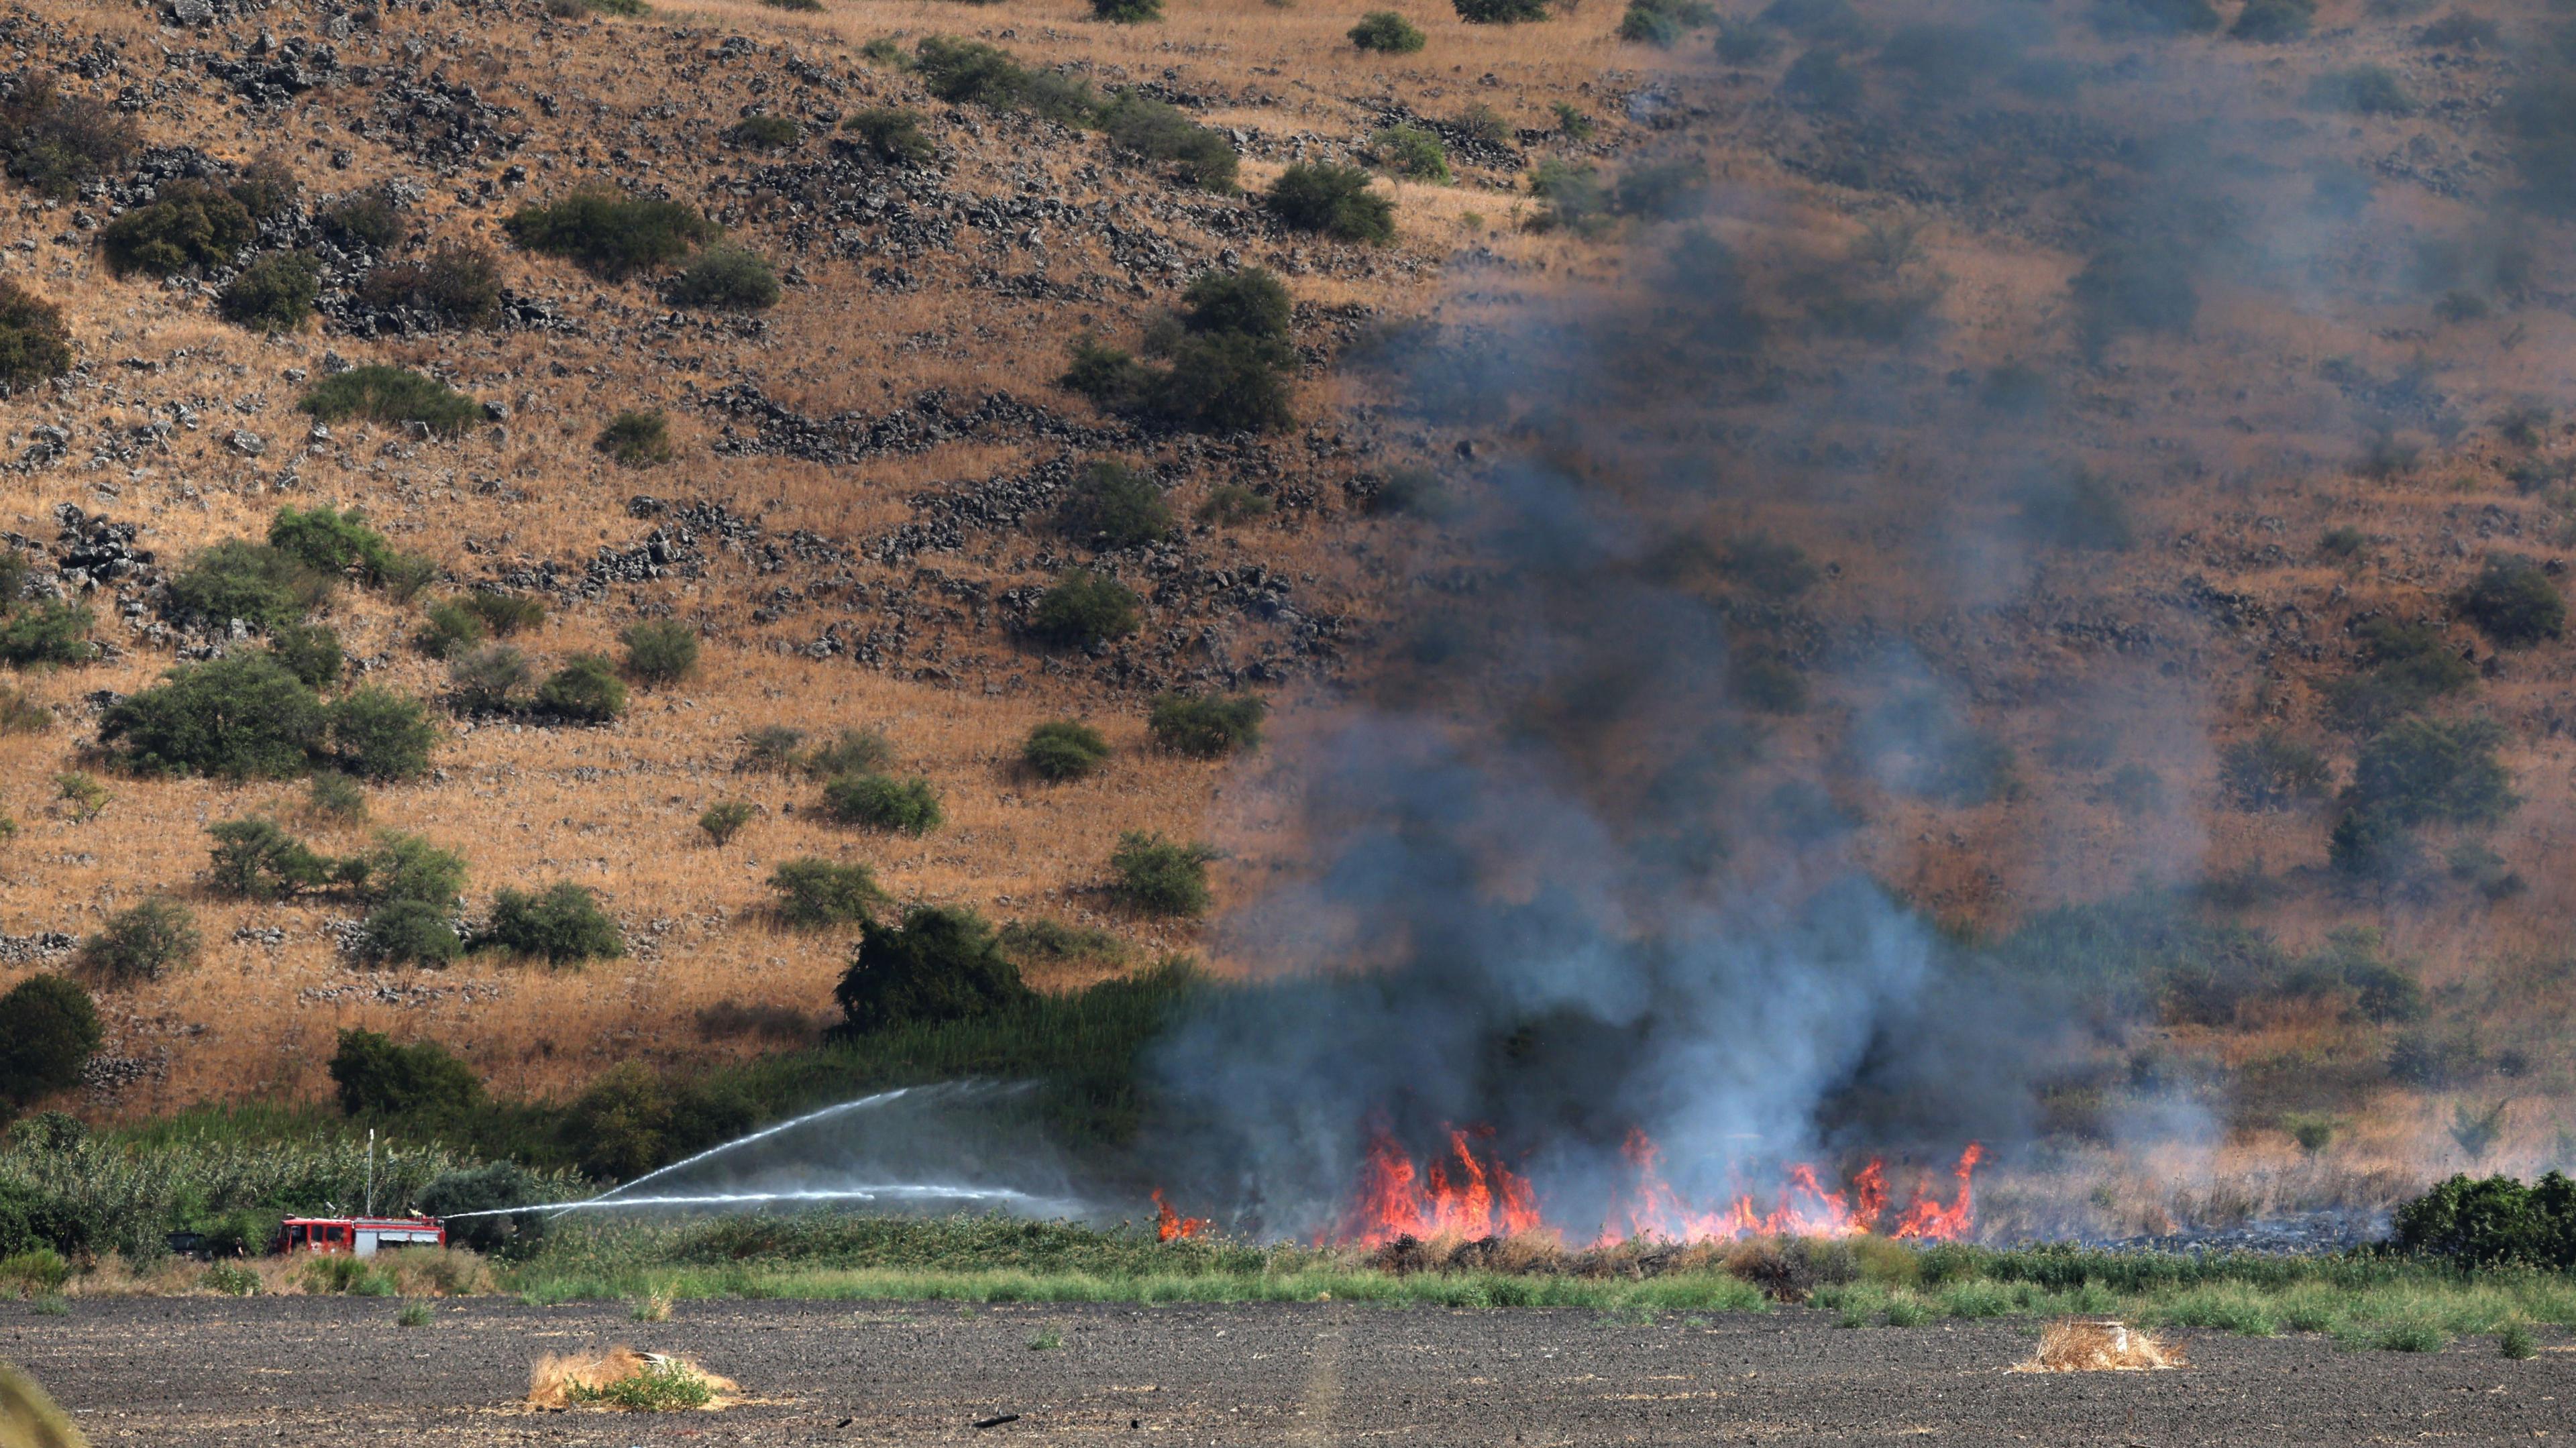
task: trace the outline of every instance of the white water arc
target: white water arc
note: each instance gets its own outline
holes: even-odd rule
[[[1052,1215],[1064,1215],[1080,1210],[1082,1204],[1070,1200],[1040,1197],[1008,1188],[986,1188],[934,1183],[904,1183],[826,1190],[803,1190],[759,1193],[719,1193],[587,1199],[575,1202],[542,1204],[451,1214],[456,1218],[524,1212],[550,1212],[558,1215],[578,1210],[642,1207],[716,1206],[774,1202],[856,1201],[966,1201],[989,1202]]]

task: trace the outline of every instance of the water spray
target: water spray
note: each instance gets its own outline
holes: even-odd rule
[[[1081,1203],[1038,1197],[1009,1188],[984,1188],[932,1183],[901,1183],[842,1189],[799,1190],[757,1193],[716,1193],[638,1197],[599,1197],[577,1201],[453,1213],[448,1220],[535,1211],[562,1215],[576,1210],[642,1207],[724,1206],[779,1202],[856,1201],[962,1201],[983,1202],[1041,1211],[1050,1215],[1067,1215],[1080,1210]]]

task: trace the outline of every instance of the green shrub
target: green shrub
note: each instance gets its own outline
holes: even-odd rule
[[[826,815],[839,824],[917,835],[925,834],[943,823],[943,812],[930,783],[924,777],[900,780],[881,774],[855,774],[836,777],[824,785],[823,798]]]
[[[169,585],[169,608],[183,616],[215,623],[236,619],[266,631],[295,623],[327,602],[334,581],[289,553],[270,545],[232,538],[197,551]]]
[[[431,377],[390,365],[368,364],[329,376],[309,390],[299,404],[299,409],[325,423],[357,418],[392,425],[419,423],[435,433],[451,436],[461,433],[484,417],[480,403]]]
[[[2341,797],[2346,808],[2408,825],[2437,821],[2459,824],[2486,824],[2500,820],[2521,803],[2510,790],[2510,775],[2494,752],[2503,732],[2489,721],[2443,722],[2414,718],[2400,722],[2364,745],[2356,762],[2354,778]]]
[[[2234,808],[2251,813],[2279,810],[2322,797],[2330,775],[2326,761],[2316,750],[2293,740],[2276,729],[2268,729],[2252,738],[2231,744],[2221,754],[2219,780],[2223,795]]]
[[[386,193],[380,190],[357,193],[340,199],[319,211],[316,220],[324,236],[349,249],[378,252],[388,249],[401,239],[404,228],[399,209]]]
[[[434,658],[452,658],[485,642],[490,637],[490,626],[481,615],[467,606],[464,596],[434,602],[426,612],[423,624],[414,636],[414,644],[421,652]]]
[[[336,771],[326,771],[314,775],[309,781],[305,808],[307,815],[345,824],[363,821],[367,814],[366,794],[357,781]]]
[[[240,201],[255,221],[263,223],[285,217],[303,192],[303,184],[288,161],[276,152],[263,154],[244,166],[229,190],[236,200]]]
[[[85,824],[96,819],[113,797],[95,778],[84,773],[68,772],[55,775],[57,797],[72,813],[77,822]]]
[[[805,732],[785,725],[766,725],[750,730],[740,738],[742,749],[733,766],[737,772],[781,773],[804,767],[802,748]]]
[[[2499,1356],[2514,1361],[2526,1361],[2535,1357],[2539,1350],[2533,1334],[2527,1324],[2515,1319],[2505,1324],[2497,1334]]]
[[[256,235],[256,226],[245,206],[229,193],[203,182],[183,179],[164,183],[151,203],[128,210],[100,231],[100,245],[112,271],[119,275],[138,272],[159,277],[225,265]]]
[[[926,87],[937,98],[953,102],[970,102],[1003,111],[1026,111],[1067,125],[1087,126],[1095,123],[1102,105],[1087,83],[1050,72],[1030,71],[993,46],[945,37],[925,37],[916,47],[916,65]]]
[[[95,621],[91,610],[59,600],[47,600],[0,618],[0,661],[21,668],[50,665],[78,665],[96,658],[97,646],[88,638]]]
[[[1109,862],[1115,879],[1110,891],[1115,898],[1134,909],[1148,914],[1193,918],[1205,913],[1210,901],[1206,865],[1216,854],[1204,845],[1171,842],[1157,834],[1127,832]]]
[[[2520,648],[2562,636],[2566,606],[2544,568],[2527,558],[2511,555],[2495,555],[2487,559],[2479,574],[2456,596],[2456,603],[2473,624],[2499,647]]]
[[[1172,534],[1173,516],[1161,490],[1149,476],[1115,461],[1097,460],[1085,465],[1069,485],[1056,513],[1056,523],[1067,536],[1101,549],[1121,549],[1165,540]]]
[[[698,665],[701,644],[697,631],[688,625],[670,620],[643,620],[630,625],[619,636],[626,650],[625,672],[646,685],[664,685],[690,677]]]
[[[697,822],[701,830],[718,849],[728,845],[738,832],[757,815],[757,807],[745,801],[720,801],[702,812]]]
[[[2227,32],[2231,38],[2260,42],[2279,42],[2303,38],[2309,33],[2316,9],[2315,0],[2248,0]]]
[[[739,1135],[753,1123],[750,1105],[740,1095],[690,1082],[667,1080],[642,1062],[626,1061],[598,1078],[574,1103],[561,1132],[581,1171],[596,1179],[614,1180],[633,1177],[672,1158],[679,1144],[711,1145]]]
[[[622,716],[627,706],[627,689],[606,657],[594,654],[577,654],[541,684],[537,697],[538,706],[565,719],[602,724]]]
[[[307,252],[274,252],[261,257],[237,274],[218,294],[218,310],[225,319],[243,327],[290,332],[312,315],[319,290],[321,267],[319,260]]]
[[[271,819],[253,817],[221,821],[206,830],[214,843],[210,852],[209,887],[219,894],[237,898],[266,901],[280,900],[331,883],[336,877],[335,862],[311,850]]]
[[[1453,7],[1463,21],[1473,24],[1504,24],[1539,21],[1548,18],[1547,0],[1453,0]]]
[[[324,706],[311,690],[272,658],[262,654],[243,654],[171,669],[161,683],[119,700],[102,715],[99,738],[124,767],[145,774],[200,774],[230,779],[279,778],[302,774],[323,743],[327,722]]]
[[[342,1029],[328,1068],[340,1107],[347,1116],[381,1118],[429,1115],[456,1119],[485,1105],[485,1087],[470,1067],[433,1041],[404,1046],[377,1032],[360,1029]]]
[[[919,117],[909,111],[887,107],[871,107],[860,110],[842,121],[843,129],[854,135],[858,147],[882,161],[893,164],[918,164],[930,161],[936,154],[934,145],[921,129]]]
[[[301,512],[290,505],[281,507],[271,520],[267,540],[269,547],[314,571],[329,575],[355,574],[368,582],[381,581],[395,562],[397,555],[383,535],[365,523],[361,510],[354,507],[342,512],[325,503]]]
[[[1376,11],[1367,14],[1347,32],[1347,37],[1356,49],[1391,54],[1410,54],[1423,50],[1428,40],[1423,32],[1398,12]]]
[[[1188,334],[1174,346],[1170,364],[1149,389],[1151,410],[1173,426],[1209,433],[1281,431],[1294,425],[1283,351],[1275,341],[1234,332]]]
[[[1021,755],[1024,766],[1039,778],[1055,782],[1077,780],[1093,774],[1110,757],[1111,749],[1101,734],[1086,724],[1069,720],[1047,722],[1034,727],[1023,744]]]
[[[1200,758],[1214,758],[1258,747],[1267,705],[1258,695],[1202,696],[1168,693],[1155,699],[1148,721],[1150,731],[1161,748]]]
[[[2327,710],[2338,726],[2358,733],[2372,733],[2432,700],[2470,687],[2478,677],[2475,666],[2451,649],[2433,629],[2382,618],[2368,621],[2358,632],[2367,666],[2363,672],[2330,683],[2325,690]]]
[[[1390,173],[1428,182],[1445,183],[1452,179],[1444,148],[1438,133],[1421,126],[1401,125],[1380,129],[1371,135],[1370,144],[1375,162]]]
[[[202,947],[202,937],[186,907],[166,899],[153,897],[116,913],[96,932],[83,939],[78,958],[81,967],[112,987],[156,980],[194,964]]]
[[[2305,100],[2310,107],[2358,115],[2407,116],[2416,110],[2414,101],[2396,75],[2383,66],[2365,65],[2327,72],[2312,79]]]
[[[887,899],[865,864],[844,864],[808,857],[781,862],[773,871],[767,883],[777,896],[776,909],[781,921],[800,928],[819,928],[872,921],[874,909]]]
[[[535,894],[505,888],[495,893],[489,925],[476,941],[477,948],[497,948],[524,956],[541,956],[556,967],[596,958],[616,958],[624,955],[624,940],[615,922],[600,908],[592,891],[571,882],[559,882]]]
[[[1038,639],[1061,646],[1086,647],[1135,632],[1142,622],[1136,595],[1115,579],[1080,568],[1066,571],[1040,598],[1030,616],[1030,630]]]
[[[541,600],[526,595],[489,591],[478,591],[459,596],[456,605],[474,617],[492,637],[506,638],[541,624],[545,617],[545,607]]]
[[[1532,226],[1540,230],[1564,228],[1589,236],[1605,231],[1612,223],[1610,190],[1593,165],[1552,157],[1534,168],[1529,182],[1531,193],[1545,204]]]
[[[73,361],[70,337],[59,308],[35,296],[14,280],[0,278],[0,384],[14,392],[69,372]]]
[[[1118,152],[1165,165],[1176,179],[1217,194],[1233,194],[1240,160],[1229,138],[1218,130],[1198,124],[1175,106],[1131,90],[1120,94],[1098,113],[1097,123]]]
[[[1110,23],[1131,24],[1162,20],[1161,0],[1090,0],[1093,18]]]
[[[723,139],[734,145],[747,148],[772,150],[793,147],[804,139],[803,127],[790,118],[762,113],[744,117],[722,132]]]
[[[1668,49],[1678,44],[1692,30],[1706,27],[1716,19],[1715,10],[1704,0],[1630,0],[1617,31],[1621,39]]]
[[[709,246],[669,284],[668,295],[673,304],[692,307],[732,310],[760,310],[777,304],[782,294],[781,286],[770,264],[755,252],[736,246],[721,244]]]
[[[8,174],[46,196],[68,200],[84,185],[123,164],[143,143],[137,122],[93,98],[64,96],[50,75],[22,72],[5,100],[0,100],[0,151]]]
[[[1214,269],[1197,274],[1183,293],[1182,323],[1189,332],[1207,334],[1232,333],[1284,343],[1289,339],[1294,304],[1283,282],[1276,274],[1258,265],[1228,270]]]
[[[1194,514],[1199,523],[1230,527],[1246,524],[1273,512],[1275,506],[1269,498],[1240,484],[1221,484],[1211,489]]]
[[[498,1209],[542,1203],[552,1195],[530,1171],[514,1161],[498,1161],[479,1167],[448,1171],[433,1179],[416,1197],[415,1208],[447,1223],[448,1244],[508,1260],[524,1260],[542,1241],[547,1217],[539,1212],[503,1212]]]
[[[427,772],[437,732],[422,703],[377,686],[365,686],[329,704],[325,710],[332,762],[338,770],[363,779],[381,781],[414,779]]]
[[[715,1389],[702,1372],[684,1362],[673,1360],[648,1360],[627,1375],[597,1385],[577,1384],[567,1391],[567,1401],[631,1412],[681,1411],[705,1407],[715,1399]]]
[[[447,910],[418,899],[395,899],[375,908],[362,920],[360,952],[369,958],[391,964],[408,964],[440,968],[462,956],[463,942]]]
[[[719,228],[684,203],[637,197],[612,187],[578,189],[550,205],[524,206],[505,221],[504,228],[513,241],[527,250],[564,257],[603,279],[620,280],[635,273],[664,266],[718,235]]]
[[[1106,346],[1085,335],[1073,343],[1071,365],[1058,379],[1058,385],[1086,397],[1107,411],[1128,411],[1142,406],[1154,387],[1155,373],[1123,349]]]
[[[1374,243],[1390,242],[1395,234],[1392,201],[1370,189],[1370,175],[1359,167],[1336,163],[1299,163],[1286,167],[1263,198],[1265,209],[1292,229],[1321,233],[1339,240]]]
[[[806,771],[819,777],[830,778],[844,775],[882,772],[892,764],[896,754],[889,740],[877,729],[860,727],[841,729],[831,741],[817,746],[803,761]]]
[[[386,264],[369,271],[360,289],[362,299],[375,308],[405,308],[427,315],[443,325],[460,328],[487,326],[499,318],[503,294],[497,258],[487,246],[443,241],[424,261]]]
[[[440,848],[423,836],[386,832],[378,837],[375,847],[355,861],[343,863],[342,874],[362,899],[381,904],[409,901],[426,904],[442,912],[455,908],[467,876],[467,866],[460,854]]]
[[[594,448],[622,466],[639,469],[670,461],[675,453],[668,437],[667,417],[658,409],[622,411],[614,416],[595,438]]]
[[[91,997],[81,985],[60,975],[40,974],[24,979],[0,997],[0,1103],[19,1110],[45,1096],[79,1084],[86,1061],[101,1048],[103,1034]]]
[[[337,685],[345,665],[344,651],[338,635],[326,625],[292,623],[273,629],[267,643],[270,656],[309,688],[320,690]]]
[[[2522,1266],[2561,1271],[2576,1268],[2576,1182],[2553,1170],[2531,1186],[2500,1175],[2478,1180],[2457,1174],[2396,1211],[2393,1221],[2395,1245],[2405,1251],[2444,1258],[2466,1267]]]
[[[430,584],[441,576],[441,568],[432,560],[418,554],[396,553],[387,560],[380,584],[388,597],[399,603],[408,603]]]
[[[1089,961],[1117,963],[1126,959],[1126,946],[1115,936],[1101,929],[1069,926],[1054,920],[1042,918],[1011,922],[998,933],[998,944],[1005,954],[1023,966],[1031,962],[1059,965]]]
[[[845,1019],[835,1034],[852,1037],[894,1027],[969,1019],[1025,1003],[1033,997],[1015,965],[1001,953],[990,927],[970,910],[921,905],[906,912],[898,928],[866,923],[851,965],[834,990]]]

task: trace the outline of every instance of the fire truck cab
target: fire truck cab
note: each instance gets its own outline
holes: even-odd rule
[[[286,1218],[272,1241],[272,1254],[352,1254],[359,1257],[374,1256],[382,1247],[446,1245],[445,1228],[438,1219],[417,1214],[404,1218]]]

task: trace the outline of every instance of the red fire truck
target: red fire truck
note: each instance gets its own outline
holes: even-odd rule
[[[272,1253],[289,1255],[303,1253],[373,1255],[382,1248],[406,1246],[445,1246],[446,1235],[443,1223],[436,1218],[415,1214],[402,1218],[323,1218],[289,1217],[282,1222],[271,1244]]]

